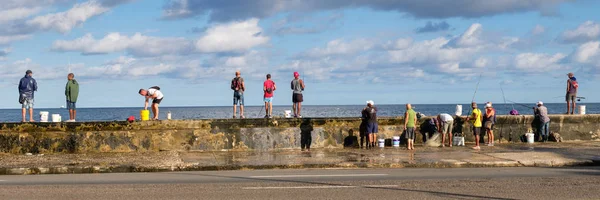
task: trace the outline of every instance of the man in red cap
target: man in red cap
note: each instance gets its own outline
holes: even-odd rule
[[[293,107],[294,117],[297,118],[301,118],[301,105],[303,101],[303,96],[302,92],[304,91],[305,87],[303,80],[298,77],[300,76],[298,72],[294,72],[294,78],[291,82],[291,88],[293,92],[292,100],[293,102]]]

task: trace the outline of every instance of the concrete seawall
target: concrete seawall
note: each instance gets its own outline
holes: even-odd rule
[[[106,152],[131,152],[203,150],[209,151],[232,150],[261,150],[299,148],[301,134],[310,134],[312,138],[312,148],[343,148],[344,138],[348,136],[348,132],[352,129],[357,137],[360,118],[319,118],[307,119],[256,119],[182,120],[128,123],[124,122],[47,123],[0,123],[0,152],[17,154],[28,153],[83,153]],[[552,115],[551,131],[560,133],[564,140],[598,140],[600,133],[600,115]],[[510,137],[514,142],[531,127],[533,116],[498,116],[495,131],[496,139],[507,141]],[[404,122],[402,118],[380,118],[379,123],[379,137],[390,138],[401,134]],[[473,140],[471,129],[463,125],[463,131],[468,142]],[[421,134],[417,134],[417,144],[421,141]],[[420,123],[426,123],[426,118],[419,120]]]

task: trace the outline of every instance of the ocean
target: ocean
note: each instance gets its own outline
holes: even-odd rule
[[[232,118],[232,107],[160,107],[160,119],[166,119],[166,112],[172,112],[172,119],[221,119]],[[138,119],[141,108],[78,108],[77,113],[77,121],[119,121],[124,120],[130,116],[134,116]],[[341,105],[337,106],[333,105],[313,106],[308,105],[303,107],[302,114],[304,118],[311,117],[315,118],[336,117],[360,117],[360,112],[365,105]],[[414,110],[429,116],[445,113],[454,114],[456,108],[456,104],[413,104]],[[377,105],[379,117],[391,117],[402,116],[405,111],[405,105]],[[520,114],[532,114],[533,103],[528,106],[521,104],[493,104],[498,114],[507,114],[513,107],[518,110]],[[19,122],[21,119],[21,109],[1,109],[0,122]],[[52,109],[36,108],[34,111],[34,119],[39,122],[39,111],[47,111],[51,114],[60,114],[63,120],[68,120],[68,110],[53,108]],[[264,117],[265,113],[263,108],[259,106],[248,106],[245,111],[246,118],[259,118]],[[565,103],[551,103],[546,105],[550,114],[560,114],[566,112]],[[600,114],[600,103],[583,103],[579,105],[586,105],[586,114]],[[273,111],[274,116],[283,117],[285,110],[291,110],[291,106],[274,106]],[[467,115],[470,110],[470,105],[463,103],[463,115]],[[481,109],[484,105],[479,105]]]

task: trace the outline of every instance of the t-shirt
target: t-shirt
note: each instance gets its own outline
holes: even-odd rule
[[[547,108],[545,106],[541,106],[537,108],[536,109],[536,114],[538,115],[539,119],[542,123],[545,123],[550,121],[550,117],[549,119]]]
[[[274,90],[275,84],[272,80],[266,80],[264,83],[264,87],[265,87],[267,91],[264,91],[264,98],[269,98],[273,97],[274,93],[273,88]],[[271,91],[269,94],[268,90],[271,89]]]
[[[243,88],[244,79],[241,77],[237,78],[239,77],[234,78],[232,80],[232,82],[233,84],[235,80],[238,79],[239,86],[237,87],[240,87],[236,89],[236,88],[233,89],[237,92],[244,92],[245,88]]]
[[[441,115],[440,113],[440,118],[442,122],[449,122],[453,121],[453,120],[452,116],[446,113],[442,113]]]
[[[572,80],[569,79],[568,81],[569,85],[569,88],[568,93],[571,94],[577,94],[578,87],[577,89],[573,84]]]
[[[482,113],[480,109],[475,108],[473,111],[472,116],[473,119],[471,119],[472,122],[474,127],[482,127]]]
[[[377,123],[377,108],[375,107],[367,107],[365,108],[365,112],[367,115],[367,119],[368,123]]]
[[[416,116],[416,112],[412,109],[410,109],[405,112],[408,113],[408,119],[406,119],[408,122],[406,126],[408,128],[415,128],[415,121],[417,117]]]
[[[164,97],[161,91],[156,89],[150,88],[152,89],[148,89],[148,96],[154,96],[154,94],[156,94],[156,98],[154,99],[162,99]]]

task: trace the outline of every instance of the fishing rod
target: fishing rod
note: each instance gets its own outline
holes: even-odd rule
[[[525,104],[519,103],[512,101],[509,100],[509,102],[511,102],[518,105],[528,108],[533,108],[530,106]]]
[[[483,72],[482,72],[479,77],[479,79],[476,85],[476,88],[473,95],[471,102],[474,102],[475,97],[478,90],[479,85],[482,77]],[[470,116],[473,110],[472,105],[468,115],[467,116],[467,117]]]

